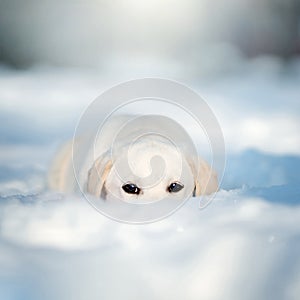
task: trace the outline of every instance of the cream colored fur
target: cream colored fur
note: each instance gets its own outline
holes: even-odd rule
[[[218,190],[218,184],[217,175],[205,161],[200,158],[195,159],[198,163],[190,157],[179,152],[170,145],[159,138],[151,135],[141,141],[129,146],[132,141],[128,140],[123,142],[116,155],[111,156],[111,151],[110,146],[117,131],[120,127],[126,121],[126,117],[119,117],[106,124],[101,133],[101,142],[95,144],[96,158],[92,158],[90,149],[86,154],[86,159],[83,160],[77,180],[82,187],[83,191],[98,197],[102,197],[108,199],[114,197],[130,202],[140,201],[143,202],[162,199],[170,194],[167,189],[170,183],[178,181],[184,185],[184,189],[171,196],[175,197],[181,197],[184,195],[192,195],[197,196],[214,193]],[[49,176],[49,188],[68,193],[78,191],[78,184],[74,175],[72,161],[72,145],[69,141],[58,153],[50,169]],[[122,185],[128,182],[133,183],[141,188],[141,193],[137,195],[128,194],[122,189]]]

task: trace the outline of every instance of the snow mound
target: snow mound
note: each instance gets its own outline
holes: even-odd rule
[[[71,70],[36,69],[29,71],[0,71],[0,249],[0,299],[10,300],[25,299],[65,300],[108,299],[223,299],[251,299],[298,300],[300,293],[300,186],[299,169],[300,165],[299,122],[299,71],[282,72],[283,77],[270,69],[267,73],[250,64],[244,76],[235,76],[214,82],[207,82],[205,88],[200,88],[217,116],[224,131],[228,151],[227,166],[222,185],[213,202],[203,210],[198,209],[200,199],[192,198],[176,213],[160,222],[136,226],[115,222],[98,213],[83,199],[54,193],[47,190],[45,182],[48,167],[58,146],[71,134],[82,110],[106,87],[111,86],[106,82],[99,88],[100,77],[92,73],[84,74]]]

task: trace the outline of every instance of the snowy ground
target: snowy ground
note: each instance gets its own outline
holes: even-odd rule
[[[243,69],[225,79],[186,82],[205,98],[215,112],[224,131],[227,149],[227,166],[221,190],[211,204],[205,210],[198,210],[198,199],[190,200],[184,207],[167,219],[148,225],[134,226],[114,222],[100,215],[83,200],[50,192],[45,187],[46,171],[56,149],[61,142],[71,135],[80,113],[100,92],[123,79],[103,81],[95,72],[39,68],[28,71],[14,71],[2,68],[0,72],[0,99],[1,103],[0,150],[0,299],[167,299],[263,299],[297,300],[300,294],[300,142],[299,138],[300,78],[300,64],[296,62],[291,66],[285,67],[273,61],[265,60],[261,62],[243,65]]]

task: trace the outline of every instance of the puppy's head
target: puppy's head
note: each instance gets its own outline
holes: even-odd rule
[[[180,198],[185,198],[191,195],[198,196],[202,194],[208,194],[216,191],[218,186],[216,176],[207,163],[201,160],[197,166],[193,163],[191,163],[191,159],[182,154],[179,149],[158,140],[152,140],[148,142],[135,143],[132,147],[120,150],[117,157],[112,158],[110,152],[105,153],[96,159],[88,174],[87,185],[87,192],[95,196],[107,199],[112,198],[116,198],[133,203],[144,203],[161,200],[167,197]]]

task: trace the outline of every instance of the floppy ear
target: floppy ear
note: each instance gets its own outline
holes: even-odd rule
[[[112,166],[112,162],[110,158],[110,156],[108,152],[107,152],[103,154],[98,158],[96,160],[91,168],[88,173],[87,186],[87,192],[92,195],[99,197],[100,197],[103,191],[105,181],[110,171]]]
[[[200,158],[199,157],[199,162],[198,169],[195,175],[195,189],[194,196],[207,195],[211,194],[217,191],[218,189],[218,184],[217,173],[210,167],[208,163]]]

